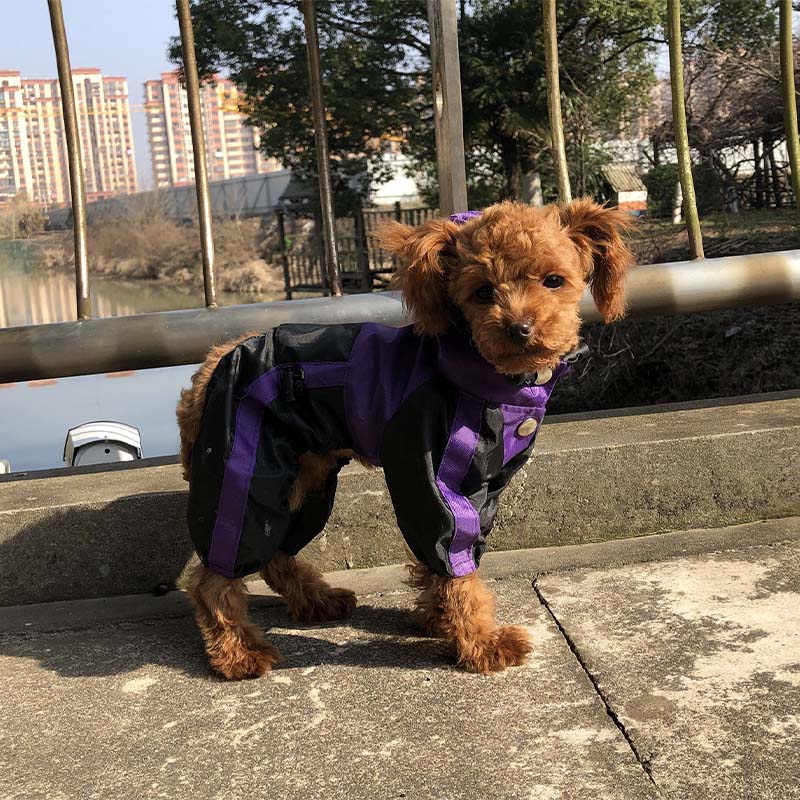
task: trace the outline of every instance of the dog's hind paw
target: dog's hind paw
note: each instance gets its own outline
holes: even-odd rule
[[[489,674],[502,671],[508,667],[522,665],[533,650],[533,645],[527,631],[523,627],[512,625],[498,627],[492,632],[489,640],[471,648],[469,653],[463,653],[459,659],[459,663],[469,671],[484,674]]]
[[[311,596],[306,596],[302,603],[290,608],[291,615],[296,621],[305,622],[323,622],[337,620],[350,616],[356,607],[357,599],[355,593],[348,589],[332,587],[328,587],[317,591]]]
[[[274,665],[281,661],[281,657],[278,651],[271,645],[266,642],[254,642],[231,649],[223,655],[217,655],[210,660],[212,668],[228,680],[239,680],[259,677],[270,671]]]

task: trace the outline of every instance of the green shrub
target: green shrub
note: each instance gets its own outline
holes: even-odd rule
[[[678,182],[678,173],[677,166],[672,164],[656,166],[648,173],[643,176],[643,181],[648,191],[648,210],[653,216],[668,217],[673,214],[676,187]]]

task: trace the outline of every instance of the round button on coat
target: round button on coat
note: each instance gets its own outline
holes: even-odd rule
[[[518,436],[523,437],[529,436],[536,430],[538,423],[535,418],[527,418],[519,425],[516,432]]]

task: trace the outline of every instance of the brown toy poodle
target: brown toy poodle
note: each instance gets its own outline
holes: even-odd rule
[[[328,586],[318,571],[294,556],[323,529],[331,510],[339,468],[350,459],[383,468],[400,529],[415,557],[409,582],[420,591],[415,605],[424,630],[448,641],[460,666],[485,674],[524,662],[532,647],[523,627],[495,624],[493,597],[476,573],[503,489],[531,454],[549,396],[579,341],[579,303],[587,283],[606,322],[624,312],[624,284],[633,259],[621,236],[630,223],[625,214],[581,198],[564,207],[539,208],[508,202],[411,227],[392,222],[379,233],[382,245],[399,258],[396,280],[415,325],[397,328],[373,324],[286,325],[213,348],[178,403],[182,463],[190,486],[188,523],[201,563],[195,568],[188,587],[212,668],[230,680],[262,675],[280,658],[248,616],[244,576],[257,572],[284,599],[293,618],[303,621],[333,620],[348,615],[357,604],[353,592]]]

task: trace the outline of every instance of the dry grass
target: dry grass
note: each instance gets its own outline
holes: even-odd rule
[[[157,214],[147,214],[126,219],[92,225],[89,230],[89,249],[90,269],[92,273],[131,279],[151,279],[177,286],[196,286],[202,269],[198,229],[194,226],[180,225]],[[217,221],[213,228],[216,255],[218,285],[221,291],[258,294],[262,299],[276,299],[283,296],[283,281],[281,269],[271,260],[273,234],[255,219]],[[70,237],[58,237],[54,243],[44,248],[43,256],[45,265],[53,269],[73,269],[73,255]],[[262,254],[269,255],[270,262],[263,259]]]
[[[800,248],[800,215],[796,209],[750,210],[737,214],[721,214],[708,217],[701,222],[706,257],[776,251]],[[682,225],[674,225],[669,221],[648,219],[637,223],[633,238],[633,247],[638,263],[643,264],[685,260],[690,257],[686,232]]]
[[[551,404],[551,411],[562,413],[751,394],[800,388],[800,304],[660,317],[644,320],[628,319],[610,326],[591,325],[583,332],[592,357],[562,383]],[[797,210],[788,209],[715,216],[702,221],[706,256],[710,257],[776,251],[800,248],[800,229]],[[685,228],[664,222],[646,221],[639,224],[632,243],[639,264],[689,259]]]

